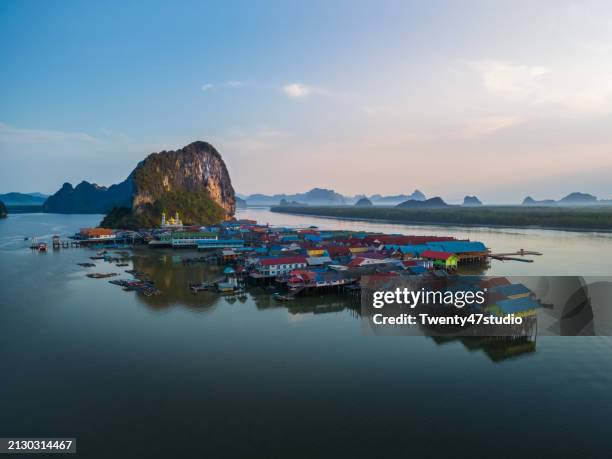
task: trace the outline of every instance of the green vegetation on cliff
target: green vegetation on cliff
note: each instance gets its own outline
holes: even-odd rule
[[[452,206],[441,208],[418,208],[336,206],[303,207],[289,206],[285,207],[277,206],[270,209],[275,212],[365,220],[372,219],[411,224],[432,224],[455,225],[524,227],[535,227],[565,229],[596,230],[612,231],[612,206],[582,207],[547,207],[491,206],[466,207]]]
[[[153,204],[143,204],[137,212],[125,207],[114,208],[105,216],[100,225],[101,227],[116,228],[149,228],[159,226],[162,212],[166,212],[167,216],[173,216],[175,212],[179,212],[183,224],[188,225],[200,224],[204,225],[218,223],[224,219],[225,212],[209,195],[205,190],[193,192],[187,192],[179,190],[174,190],[165,193],[155,200]]]

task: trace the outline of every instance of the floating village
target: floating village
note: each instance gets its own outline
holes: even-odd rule
[[[534,262],[529,256],[538,256],[542,253],[522,250],[511,253],[494,253],[481,241],[460,240],[453,237],[373,233],[362,231],[324,230],[313,226],[300,228],[279,227],[239,218],[210,226],[185,226],[178,213],[168,218],[164,212],[158,228],[135,231],[85,228],[66,240],[54,235],[51,243],[54,250],[71,247],[89,247],[98,251],[79,265],[85,268],[94,268],[96,261],[108,262],[117,267],[129,267],[130,249],[147,247],[152,250],[165,248],[177,253],[182,249],[197,249],[197,256],[179,256],[182,264],[205,263],[220,265],[222,276],[214,280],[206,279],[184,286],[194,294],[205,291],[225,295],[242,296],[250,288],[263,288],[278,302],[290,302],[301,296],[312,295],[341,294],[361,298],[363,294],[393,283],[408,281],[414,288],[448,289],[458,279],[474,278],[463,273],[484,273],[491,259],[506,261]],[[488,288],[487,313],[500,316],[511,314],[525,316],[534,315],[539,304],[525,286],[512,283],[505,278],[482,278],[470,288]],[[149,297],[163,294],[145,272],[127,269],[133,279],[110,279],[109,282],[129,291],[135,291]],[[99,279],[117,277],[117,272],[86,273],[89,278]],[[47,243],[32,239],[31,248],[40,252],[48,251]]]

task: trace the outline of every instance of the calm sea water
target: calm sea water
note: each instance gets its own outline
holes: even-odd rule
[[[78,437],[79,458],[228,457],[470,457],[611,457],[612,448],[609,432],[612,412],[612,342],[610,338],[547,337],[522,346],[487,339],[438,341],[429,338],[364,336],[357,313],[347,299],[339,297],[311,297],[291,304],[290,309],[272,301],[269,292],[253,290],[242,300],[223,299],[211,294],[191,295],[186,284],[219,275],[216,267],[201,265],[184,266],[171,250],[135,250],[129,267],[121,268],[99,261],[89,270],[76,265],[95,253],[88,249],[66,249],[45,254],[31,253],[23,236],[65,235],[99,222],[101,215],[20,214],[0,221],[0,437],[59,436]],[[239,215],[269,223],[423,234],[449,234],[483,241],[495,251],[536,250],[545,253],[532,264],[493,262],[490,273],[612,275],[612,241],[609,235],[532,230],[494,230],[404,226],[297,217],[250,208]],[[122,279],[131,277],[122,271],[133,267],[146,272],[165,294],[149,299],[107,283],[106,279],[88,279],[86,272],[119,272]]]

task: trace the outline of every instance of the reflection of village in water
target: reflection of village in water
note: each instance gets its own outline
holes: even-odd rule
[[[361,321],[361,297],[341,294],[334,294],[303,296],[291,302],[277,302],[271,294],[271,289],[264,286],[251,288],[243,295],[230,295],[220,296],[211,292],[195,294],[185,286],[203,279],[217,279],[223,274],[223,267],[216,264],[206,263],[184,263],[183,260],[197,257],[197,253],[183,251],[179,257],[174,251],[161,249],[155,251],[135,250],[131,258],[134,270],[142,272],[158,286],[163,293],[155,296],[136,295],[140,303],[155,310],[160,310],[171,307],[186,307],[195,312],[205,312],[219,306],[245,305],[247,307],[254,306],[259,310],[274,309],[285,309],[290,315],[343,313]],[[452,343],[460,343],[470,352],[481,350],[492,361],[496,362],[528,355],[536,351],[536,337],[444,337],[436,336],[431,338],[435,344],[442,346]]]
[[[219,304],[243,304],[251,302],[259,309],[284,308],[291,314],[339,312],[349,310],[358,318],[359,303],[353,296],[339,295],[329,295],[303,296],[291,302],[280,302],[274,299],[273,294],[275,287],[268,285],[253,286],[243,293],[222,295],[206,291],[195,294],[188,286],[203,280],[218,279],[223,276],[224,267],[214,263],[198,262],[187,262],[183,261],[198,258],[198,254],[186,251],[182,251],[180,256],[169,250],[159,249],[155,251],[136,250],[132,258],[134,270],[144,273],[163,292],[159,295],[153,296],[138,295],[138,299],[144,304],[156,309],[182,305],[192,309],[204,311]]]

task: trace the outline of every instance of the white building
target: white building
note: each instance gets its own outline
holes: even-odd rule
[[[305,268],[307,264],[306,258],[302,256],[292,256],[288,257],[268,258],[260,259],[256,265],[257,272],[263,276],[276,276],[285,274],[289,274],[292,270]]]

